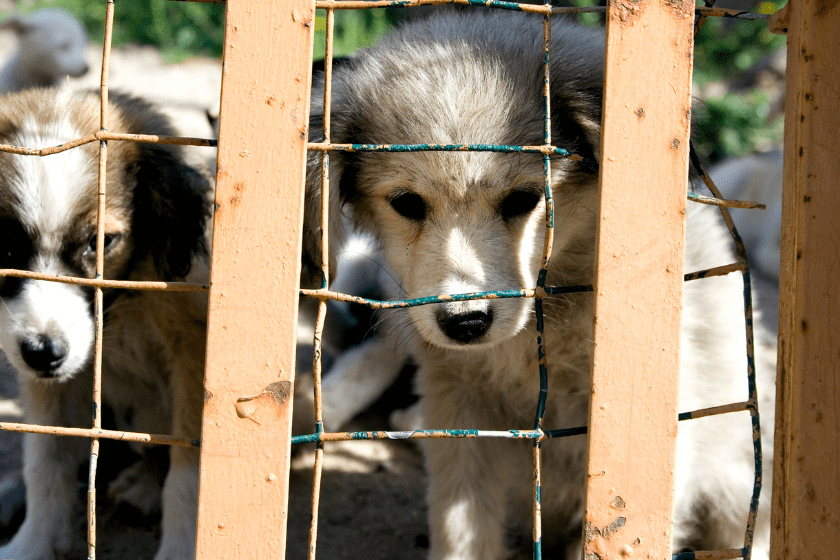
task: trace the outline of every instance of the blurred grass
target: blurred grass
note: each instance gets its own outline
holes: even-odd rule
[[[113,46],[131,44],[147,44],[159,47],[167,62],[178,62],[195,55],[221,57],[224,34],[224,4],[203,4],[187,2],[172,2],[161,0],[118,0],[115,4]],[[76,16],[85,26],[92,41],[103,42],[106,2],[94,0],[23,0],[17,4],[21,12],[29,12],[48,7],[62,8]]]
[[[118,0],[115,5],[113,45],[118,46],[129,44],[144,44],[159,47],[166,62],[176,63],[192,56],[221,57],[223,50],[225,5],[157,0]],[[334,44],[334,56],[344,56],[373,43],[391,28],[392,22],[385,9],[366,10],[336,10]],[[17,4],[21,12],[27,13],[47,7],[61,8],[75,15],[85,26],[92,41],[101,42],[104,36],[105,2],[101,0],[23,0]],[[316,29],[314,55],[316,60],[324,59],[326,16],[324,10],[318,10],[316,16]]]
[[[158,46],[166,62],[176,63],[192,56],[220,57],[223,49],[224,29],[224,5],[156,0],[117,0],[115,7],[114,45],[143,44]],[[760,91],[728,92],[720,97],[703,99],[695,109],[695,141],[701,153],[713,161],[765,148],[781,141],[781,118],[769,119],[769,97]],[[729,83],[768,54],[785,47],[785,38],[768,33],[765,22],[709,18],[695,43],[694,81],[701,88],[716,82]],[[374,43],[391,28],[401,15],[386,9],[336,10],[334,56],[345,56]],[[80,18],[94,41],[102,42],[106,2],[102,0],[19,0],[18,7],[24,13],[50,6],[63,8]],[[314,60],[324,59],[326,17],[323,9],[316,12]],[[785,0],[758,2],[754,10],[771,14],[784,5]],[[601,25],[602,17],[596,14],[582,14],[577,18],[586,25]],[[569,5],[594,5],[598,0],[559,0]]]

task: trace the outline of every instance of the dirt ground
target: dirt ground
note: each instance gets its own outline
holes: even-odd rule
[[[372,560],[399,557],[408,560],[424,558],[428,544],[424,498],[424,476],[421,457],[415,445],[409,442],[356,441],[327,444],[322,485],[317,549],[319,558],[355,558]],[[111,91],[125,91],[152,99],[174,120],[182,135],[209,138],[213,134],[205,112],[217,112],[221,82],[221,62],[213,59],[193,59],[177,65],[166,65],[155,49],[147,47],[129,47],[113,51],[109,83]],[[153,558],[160,534],[159,522],[128,518],[103,498],[98,516],[97,556],[103,560]],[[313,448],[296,449],[292,464],[287,559],[305,558],[310,522]],[[2,527],[3,514],[16,500],[15,492],[4,481],[14,480],[21,464],[21,434],[0,431],[0,543],[11,535],[10,526]],[[0,421],[14,422],[23,420],[15,381],[7,364],[0,363]],[[387,429],[388,406],[381,403],[354,421],[350,429],[368,430]],[[101,46],[89,47],[89,61],[93,70],[85,76],[71,81],[72,87],[97,88],[100,76],[96,69],[101,61]],[[208,169],[214,166],[215,148],[189,148],[191,161]],[[86,558],[84,512],[78,511],[78,544],[69,557]],[[12,47],[11,37],[0,32],[0,60],[4,60]],[[108,456],[103,454],[102,463],[107,464]]]

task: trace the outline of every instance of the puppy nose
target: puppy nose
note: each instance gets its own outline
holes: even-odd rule
[[[40,372],[48,372],[57,369],[63,362],[67,355],[67,347],[65,341],[60,337],[51,337],[44,335],[38,335],[33,337],[24,339],[21,343],[21,355],[25,362],[33,369]]]
[[[492,310],[488,309],[487,311],[474,311],[451,315],[444,312],[439,312],[437,317],[439,325],[446,335],[455,340],[465,343],[469,343],[485,334],[489,329],[492,323]]]

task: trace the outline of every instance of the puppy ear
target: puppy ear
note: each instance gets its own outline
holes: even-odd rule
[[[207,253],[205,228],[209,215],[209,183],[199,172],[185,163],[182,159],[180,151],[169,146],[144,144],[142,148],[135,175],[133,236],[140,254],[150,255],[158,273],[163,279],[183,278],[190,272],[193,256]]]
[[[13,31],[16,35],[21,35],[31,30],[32,26],[25,21],[22,17],[14,13],[0,24],[0,29],[7,29]]]
[[[302,253],[301,287],[320,288],[324,281],[322,270],[322,170],[323,152],[313,151],[307,155],[307,166]],[[345,230],[343,217],[341,213],[340,186],[345,156],[343,152],[330,152],[328,156],[329,164],[330,193],[328,233],[329,237],[330,282],[334,279],[336,268],[336,256],[343,243]],[[323,113],[319,98],[314,93],[310,118],[310,142],[323,142]],[[313,87],[313,92],[317,92],[320,88]]]
[[[583,157],[596,162],[599,161],[601,133],[601,99],[602,91],[599,86],[590,91],[572,92],[572,95],[552,95],[552,140],[555,145],[566,148]]]
[[[604,40],[603,36],[577,26],[571,26],[563,29],[563,33],[572,39],[552,51],[551,84],[551,100],[552,140],[555,145],[568,148],[583,157],[598,162],[600,153],[603,86]]]

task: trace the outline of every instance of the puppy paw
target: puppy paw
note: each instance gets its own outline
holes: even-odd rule
[[[7,560],[55,560],[57,552],[68,551],[70,543],[69,534],[64,538],[57,537],[31,523],[25,521],[12,540],[0,548],[0,559]]]
[[[416,431],[424,428],[422,414],[418,402],[406,408],[394,410],[389,417],[389,422],[392,427],[399,431]]]
[[[108,496],[116,505],[121,517],[138,517],[142,519],[159,516],[161,512],[161,496],[163,481],[163,476],[156,467],[147,460],[141,459],[121,472],[108,486]]]

